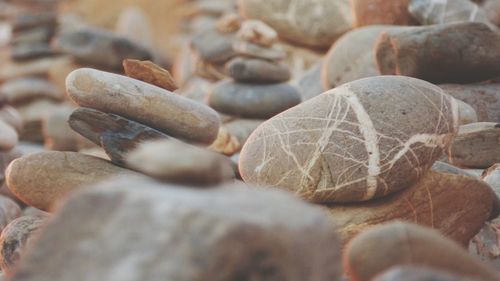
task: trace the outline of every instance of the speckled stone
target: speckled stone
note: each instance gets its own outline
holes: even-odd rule
[[[242,149],[240,161],[240,172],[245,182],[263,186],[272,186],[288,190],[308,200],[316,202],[341,202],[364,201],[384,196],[412,185],[424,174],[449,146],[457,130],[458,122],[458,106],[455,100],[443,92],[440,88],[424,81],[408,77],[394,76],[385,76],[362,79],[352,82],[325,93],[284,112],[265,122],[254,131]]]

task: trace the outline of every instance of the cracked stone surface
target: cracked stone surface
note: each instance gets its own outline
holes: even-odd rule
[[[254,131],[243,148],[239,164],[241,174],[245,182],[257,185],[276,187],[286,189],[308,200],[316,202],[341,202],[364,201],[384,196],[407,187],[416,182],[442,154],[443,150],[447,149],[456,133],[458,125],[458,107],[456,101],[437,87],[424,81],[407,77],[385,76],[364,79],[349,83],[325,93],[286,111],[265,122]]]
[[[435,229],[447,237],[463,245],[467,245],[470,239],[480,230],[484,223],[490,216],[496,198],[489,186],[482,181],[465,174],[461,175],[452,174],[448,172],[442,172],[428,171],[424,177],[411,187],[387,197],[361,204],[357,203],[349,204],[331,204],[327,206],[331,216],[338,228],[342,243],[345,244],[357,235],[376,225],[390,221],[397,220],[407,221]]]
[[[339,0],[335,1],[325,0],[315,0],[311,1],[295,0],[244,0],[239,3],[240,13],[246,18],[261,20],[276,30],[280,37],[296,43],[313,47],[328,47],[341,35],[353,27],[353,19],[350,9],[349,0]]]
[[[209,190],[196,190],[144,180],[123,179],[100,184],[72,197],[62,206],[42,233],[38,242],[25,255],[12,281],[75,281],[96,280],[119,281],[156,281],[161,280],[194,281],[208,280],[229,281],[251,280],[255,281],[276,280],[299,281],[307,280],[324,281],[339,281],[340,269],[340,251],[335,227],[321,210],[282,192],[250,188],[242,184],[232,184]]]

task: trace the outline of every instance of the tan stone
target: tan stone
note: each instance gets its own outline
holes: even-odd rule
[[[22,132],[23,128],[23,121],[21,116],[18,111],[14,108],[8,105],[4,105],[4,106],[0,108],[0,118],[12,127],[19,133]]]
[[[412,78],[397,76],[382,76],[357,80],[320,95],[288,110],[266,121],[254,131],[243,147],[239,164],[242,177],[248,183],[264,186],[271,186],[288,190],[308,200],[316,202],[342,202],[365,201],[385,196],[414,184],[432,165],[450,145],[458,126],[458,107],[454,99],[444,93],[440,88],[424,81]]]
[[[380,24],[401,25],[409,25],[413,23],[412,17],[408,11],[408,4],[410,0],[393,0],[389,1],[385,0],[351,0],[352,9],[355,20],[355,26],[359,27],[363,26]]]
[[[159,87],[169,91],[174,91],[178,89],[175,81],[171,74],[166,70],[150,61],[142,61],[130,59],[125,59],[123,63],[125,74],[130,77]]]
[[[24,105],[17,107],[17,109],[23,121],[24,127],[22,131],[19,136],[20,140],[34,142],[42,143],[44,140],[42,128],[42,124],[44,119],[52,112],[59,108],[60,104],[53,101],[44,99],[40,99]]]
[[[217,136],[220,121],[216,112],[207,106],[190,100],[150,84],[123,76],[91,69],[79,69],[69,75],[66,82],[68,94],[81,106],[93,108],[104,112],[116,114],[144,124],[172,136],[195,142],[211,144]]]
[[[132,171],[115,166],[109,162],[102,159],[73,152],[41,152],[16,159],[7,168],[6,173],[7,185],[12,192],[28,205],[47,211],[58,201],[65,197],[72,192],[87,185],[94,184],[100,181],[117,176],[133,175],[137,174]]]
[[[18,141],[18,135],[14,128],[13,128],[8,124],[2,120],[0,120],[0,151],[7,151],[11,149],[17,145]]]
[[[217,138],[208,148],[209,149],[216,152],[229,156],[233,155],[241,149],[241,145],[237,138],[230,133],[224,126],[219,127],[219,132]]]
[[[495,197],[488,185],[479,180],[466,176],[429,171],[421,180],[412,186],[400,192],[386,198],[370,202],[341,205],[330,205],[329,209],[331,216],[338,227],[342,242],[346,243],[360,233],[375,225],[395,220],[403,220],[436,229],[444,235],[464,245],[478,232],[489,217],[492,210]]]
[[[65,151],[78,151],[78,134],[73,131],[70,127],[68,123],[69,117],[75,108],[65,105],[63,105],[51,112],[44,119],[42,125],[43,129],[45,147],[50,150]]]
[[[0,88],[0,97],[8,103],[15,105],[23,104],[38,99],[49,99],[57,101],[60,101],[64,99],[64,94],[56,86],[46,79],[36,78],[19,78],[10,80],[2,85]]]
[[[29,61],[25,62],[11,62],[5,63],[0,66],[0,83],[11,79],[27,76],[46,75],[55,63],[65,59],[64,57],[50,57],[48,58],[43,58]]]
[[[302,45],[306,45],[314,47],[328,48],[338,37],[347,31],[352,27],[353,21],[350,9],[349,0],[339,0],[335,1],[325,0],[313,1],[265,0],[244,0],[239,2],[240,12],[244,18],[261,20],[276,30],[280,37]]]
[[[263,22],[258,20],[247,20],[242,23],[241,27],[236,34],[236,37],[240,40],[249,42],[260,45],[266,47],[270,47],[278,41],[278,35],[276,31],[272,28]]]
[[[499,273],[468,254],[464,249],[457,244],[443,237],[437,232],[426,228],[411,224],[399,222],[392,223],[375,227],[361,234],[351,242],[343,256],[345,270],[352,279],[358,281],[369,281],[377,275],[394,266],[407,265],[426,266],[454,273],[458,275],[474,278],[484,281],[495,281],[500,279]]]

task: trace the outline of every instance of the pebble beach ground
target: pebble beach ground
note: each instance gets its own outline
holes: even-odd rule
[[[29,0],[0,0],[0,259],[0,281],[446,281],[499,281],[500,273],[500,0],[193,0],[108,2],[99,9],[97,1]]]

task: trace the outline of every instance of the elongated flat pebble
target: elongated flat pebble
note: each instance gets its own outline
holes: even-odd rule
[[[237,83],[231,80],[223,80],[215,85],[211,93],[208,98],[208,102],[211,107],[220,112],[231,115],[239,116],[247,118],[269,118],[300,103],[301,99],[300,95],[297,89],[289,84],[285,83],[275,84],[263,84],[261,85]]]
[[[229,33],[225,34],[212,29],[210,30],[205,30],[201,31],[195,35],[191,42],[191,46],[194,51],[200,56],[201,60],[211,63],[218,63],[225,62],[235,56],[236,54],[233,50],[232,45],[235,37],[235,33]]]
[[[114,163],[121,165],[125,164],[125,158],[127,153],[133,150],[141,143],[149,140],[162,139],[166,139],[170,137],[156,130],[114,114],[110,114],[88,108],[78,108],[71,113],[68,121],[71,128],[94,143],[103,147],[107,154]]]
[[[24,202],[29,205],[45,211],[50,210],[53,205],[73,191],[77,189],[112,177],[130,175],[136,175],[135,172],[116,166],[102,159],[74,152],[43,152],[25,156],[14,160],[8,167],[6,171],[6,178],[9,189]]]
[[[500,108],[500,84],[496,83],[488,84],[471,84],[467,85],[451,84],[447,84],[439,85],[444,91],[455,98],[469,104],[477,112],[478,122],[495,122],[500,123],[500,111],[497,109]]]
[[[478,259],[471,256],[459,245],[443,237],[436,231],[409,223],[399,222],[394,222],[375,227],[361,234],[352,241],[346,250],[343,257],[345,269],[352,280],[361,281],[369,281],[377,275],[394,266],[403,265],[428,266],[441,270],[448,271],[458,275],[473,278],[484,281],[496,281],[500,279],[500,273],[484,264]]]
[[[253,58],[270,60],[274,61],[286,59],[286,54],[283,50],[275,48],[268,48],[257,45],[249,42],[236,40],[232,43],[232,48],[237,54],[241,56],[245,56]]]
[[[206,106],[150,84],[123,76],[91,69],[79,69],[72,72],[67,78],[66,84],[68,93],[72,99],[81,106],[93,108],[104,112],[116,114],[151,127],[172,136],[190,141],[209,144],[214,141],[217,136],[220,123],[217,113],[212,109]]]
[[[242,149],[240,161],[240,171],[245,182],[263,186],[272,186],[288,190],[308,200],[316,202],[341,202],[364,201],[384,196],[412,185],[424,174],[449,146],[457,130],[458,122],[458,106],[453,98],[445,94],[440,88],[424,81],[408,77],[394,76],[381,76],[358,80],[329,91],[282,113],[265,122],[254,131]]]
[[[227,63],[226,68],[229,76],[238,82],[242,82],[259,84],[260,83],[275,83],[284,82],[290,79],[291,74],[288,66],[282,63],[275,63],[264,60],[236,58]]]
[[[500,124],[491,122],[482,122],[478,123],[473,123],[461,126],[457,136],[454,140],[449,151],[450,162],[458,166],[470,168],[488,168],[493,165],[500,162]]]
[[[42,78],[27,77],[25,78],[21,78],[10,80],[0,86],[0,98],[4,99],[7,103],[16,105],[43,98],[59,101],[64,99],[64,93],[55,86],[54,84],[47,80]]]

